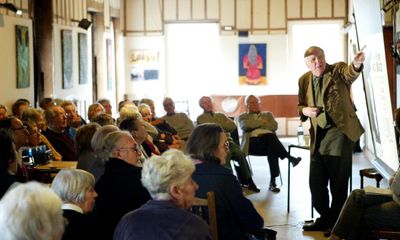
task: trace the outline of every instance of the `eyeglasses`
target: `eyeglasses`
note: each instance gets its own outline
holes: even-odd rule
[[[140,148],[136,145],[133,147],[119,148],[120,149],[125,150],[123,149],[130,150],[131,150],[137,153],[141,152],[140,151]]]

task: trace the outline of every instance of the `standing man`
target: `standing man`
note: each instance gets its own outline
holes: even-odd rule
[[[210,123],[215,123],[222,127],[229,137],[228,139],[229,143],[229,151],[226,162],[225,166],[231,168],[230,161],[232,159],[236,161],[240,165],[235,167],[236,173],[240,182],[243,186],[247,186],[249,190],[256,192],[260,192],[260,189],[257,187],[252,178],[249,166],[246,159],[246,154],[241,150],[239,145],[234,142],[230,136],[230,133],[237,130],[237,127],[234,121],[226,116],[224,113],[215,113],[213,110],[213,103],[211,97],[205,96],[200,98],[199,103],[200,107],[203,109],[203,113],[197,117],[197,124]]]
[[[310,71],[299,78],[298,110],[301,120],[306,121],[309,117],[311,122],[310,135],[311,139],[310,150],[310,171],[309,182],[312,198],[312,204],[321,216],[315,222],[303,226],[304,231],[325,231],[330,229],[334,224],[347,197],[348,182],[351,172],[353,143],[357,141],[364,131],[356,114],[354,105],[352,101],[350,91],[351,85],[358,77],[363,67],[365,56],[363,52],[358,52],[350,65],[340,62],[330,65],[326,63],[324,52],[320,47],[312,46],[306,50],[304,54],[305,62]],[[328,182],[332,198],[331,206],[329,206],[330,199],[328,189]]]

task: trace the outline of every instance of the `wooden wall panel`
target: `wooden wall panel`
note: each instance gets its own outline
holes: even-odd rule
[[[286,26],[286,20],[285,1],[270,1],[270,8],[271,6],[270,13],[270,28],[285,28]]]
[[[333,16],[332,11],[333,13],[332,6],[332,0],[317,0],[317,16],[322,18],[325,17],[331,17]]]
[[[256,29],[266,29],[268,25],[268,1],[264,0],[253,0],[253,16],[252,27]]]
[[[210,19],[215,20],[213,19],[218,19],[220,18],[219,11],[220,6],[219,5],[219,1],[213,0],[205,0],[206,4],[206,19]]]
[[[205,13],[207,12],[205,10],[206,4],[205,0],[192,0],[192,14],[193,12],[192,19],[194,20],[198,20],[205,19],[206,17]]]
[[[346,0],[334,0],[333,3],[334,4],[333,8],[334,16],[337,17],[343,17],[347,16],[347,9],[348,11],[347,4],[348,4]]]
[[[250,29],[251,27],[250,23],[251,21],[251,1],[249,0],[235,0],[237,5],[236,12],[237,19],[236,20],[236,25],[237,29]]]
[[[302,8],[302,18],[315,18],[316,16],[316,9],[315,2],[314,0],[312,1],[301,0]]]
[[[177,19],[177,0],[164,0],[164,20],[167,21],[173,21]]]
[[[161,6],[160,4],[161,2],[157,0],[146,0],[146,6],[145,4],[146,12],[146,29],[149,31],[160,31],[164,28],[163,27],[162,21],[160,13],[162,12]]]
[[[129,11],[127,11],[126,16],[127,21],[126,23],[127,29],[128,29],[132,31],[141,31],[145,30],[144,25],[144,12],[145,14],[144,7],[144,0],[130,0],[125,2],[127,2],[127,7],[129,7]]]
[[[266,95],[264,96],[259,96],[261,102],[260,107],[261,111],[271,111],[275,117],[288,117],[286,118],[298,117],[297,109],[298,99],[298,95]],[[242,113],[246,112],[246,108],[244,100],[245,100],[245,96],[241,95],[234,95],[230,96],[222,95],[212,95],[213,100],[214,104],[214,112],[223,112],[229,116],[233,117],[237,117]],[[225,112],[222,108],[222,101],[226,98],[235,98],[238,102],[238,107],[234,112],[230,113]]]
[[[286,0],[287,2],[287,7],[286,5],[287,11],[287,16],[289,19],[292,18],[300,18],[301,11],[300,6],[300,4],[301,0]]]
[[[178,15],[177,19],[180,20],[190,20],[192,19],[191,2],[192,1],[184,0],[178,0]]]
[[[234,1],[230,0],[220,0],[221,4],[220,9],[221,16],[220,17],[220,22],[221,26],[235,26],[235,6]]]
[[[141,23],[145,28],[138,33],[147,34],[156,31],[163,33],[163,24],[166,22],[185,22],[189,21],[198,22],[202,22],[212,20],[218,21],[221,27],[228,26],[232,26],[234,31],[227,31],[221,30],[221,33],[237,34],[237,30],[247,30],[252,34],[287,34],[287,22],[291,20],[313,20],[340,19],[347,20],[348,10],[347,4],[350,0],[142,0],[150,7],[146,7],[146,21],[139,19],[140,14],[133,6],[130,2],[138,0],[124,0],[128,6],[126,10],[127,15],[132,15],[132,12],[138,12],[139,16],[127,16],[127,23],[126,32],[137,32],[137,28]],[[135,25],[135,29],[131,29],[132,25],[129,21],[140,21]],[[158,6],[162,6],[163,11],[159,10]],[[54,0],[57,1],[67,1],[65,0]]]

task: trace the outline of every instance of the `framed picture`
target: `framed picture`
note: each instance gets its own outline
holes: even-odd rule
[[[151,50],[132,50],[129,55],[130,59],[129,59],[131,67],[130,73],[130,77],[132,81],[147,80],[159,80],[159,51]]]
[[[29,31],[27,26],[22,26],[16,25],[16,55],[17,77],[17,88],[28,88],[30,85],[30,73],[29,50]]]
[[[88,57],[87,38],[87,34],[85,33],[78,33],[78,42],[79,70],[79,84],[87,84],[88,82]]]
[[[61,37],[62,69],[62,88],[65,89],[69,89],[73,87],[73,68],[72,47],[72,31],[70,30],[62,30],[61,33]]]
[[[114,61],[113,48],[111,39],[106,39],[106,52],[107,70],[107,90],[109,91],[113,89],[114,77]]]
[[[238,61],[239,67],[239,85],[267,85],[266,72],[266,44],[239,44],[239,57]]]

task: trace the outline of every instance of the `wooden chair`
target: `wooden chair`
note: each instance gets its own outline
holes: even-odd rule
[[[199,216],[203,219],[209,224],[211,233],[211,239],[214,240],[218,240],[218,234],[217,221],[216,208],[215,193],[212,191],[208,192],[207,193],[207,198],[195,198],[193,205],[190,210],[193,213]]]
[[[372,230],[370,231],[366,231],[368,232],[364,233],[364,239],[369,240],[377,240],[381,239],[396,240],[400,240],[400,233],[399,231],[391,230]]]

